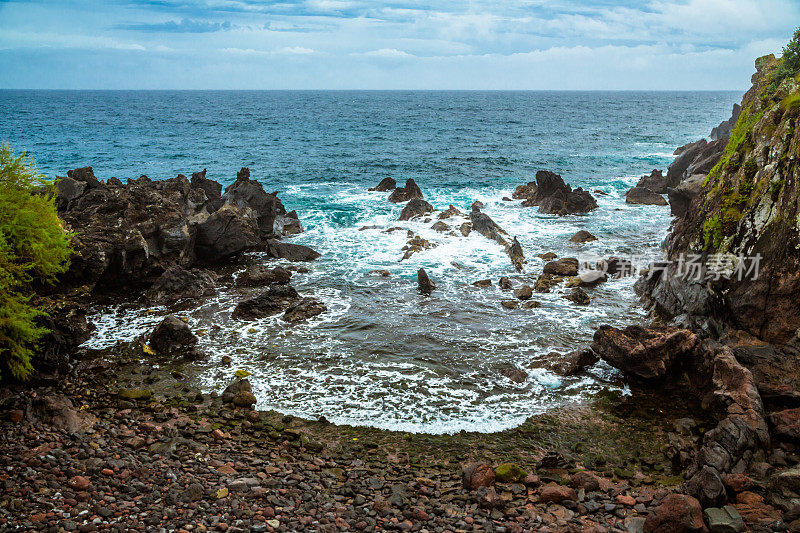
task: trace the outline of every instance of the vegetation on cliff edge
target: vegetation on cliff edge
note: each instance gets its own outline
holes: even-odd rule
[[[15,157],[9,146],[4,143],[0,146],[0,362],[16,379],[27,379],[33,371],[32,359],[37,342],[48,332],[37,324],[37,318],[45,314],[30,305],[33,282],[53,283],[58,275],[66,270],[71,252],[68,233],[63,228],[54,204],[53,183],[46,180],[24,154]]]

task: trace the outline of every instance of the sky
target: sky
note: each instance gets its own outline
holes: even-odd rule
[[[476,0],[463,2],[404,0],[120,0],[94,1],[0,0],[0,88],[83,89],[356,89],[681,90],[742,90],[748,87],[755,57],[780,51],[800,21],[800,0]]]

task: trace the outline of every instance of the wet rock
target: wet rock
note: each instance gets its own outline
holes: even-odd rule
[[[277,314],[284,311],[292,305],[298,302],[300,298],[298,294],[294,288],[288,285],[272,285],[264,292],[256,297],[245,300],[237,304],[231,316],[235,319],[242,319],[249,320],[261,318]]]
[[[374,270],[370,271],[370,274],[377,275],[383,277],[390,277],[392,273],[388,270],[384,269],[376,269],[378,270]]]
[[[631,261],[612,256],[607,259],[599,261],[595,264],[596,270],[604,272],[609,276],[616,278],[626,277],[634,274],[634,266]]]
[[[233,395],[231,401],[235,406],[240,407],[249,407],[255,404],[257,400],[253,393],[249,391],[242,390]]]
[[[204,264],[216,263],[256,247],[261,241],[258,223],[252,212],[227,204],[196,225],[194,253],[200,262]]]
[[[501,300],[501,305],[506,309],[512,310],[520,308],[519,307],[519,302],[516,300],[503,299],[505,300]]]
[[[149,400],[152,396],[152,391],[148,389],[136,388],[123,388],[118,391],[118,396],[123,399],[133,401],[145,401]]]
[[[405,187],[401,188],[396,188],[389,196],[388,200],[393,203],[399,203],[406,202],[412,199],[423,199],[423,195],[422,192],[413,179],[409,178],[406,182]]]
[[[205,269],[186,269],[179,265],[172,265],[159,277],[146,294],[149,301],[156,303],[168,303],[186,299],[196,299],[213,295],[216,291],[216,275]]]
[[[274,239],[267,240],[267,246],[266,251],[269,257],[281,259],[285,259],[292,262],[303,262],[312,261],[320,257],[319,253],[307,246],[279,241]]]
[[[375,186],[368,189],[370,191],[376,191],[383,192],[396,189],[396,180],[390,177],[382,179],[379,184]]]
[[[508,277],[501,277],[498,282],[498,286],[503,290],[511,290],[512,288],[512,284]]]
[[[571,290],[568,294],[562,297],[578,305],[588,305],[590,302],[590,298],[586,292],[580,287],[576,287]]]
[[[235,381],[226,387],[221,396],[221,400],[225,403],[232,403],[235,396],[242,392],[252,393],[252,386],[248,379],[240,379]]]
[[[677,362],[691,354],[698,344],[699,340],[691,331],[672,327],[658,328],[645,328],[634,325],[621,330],[608,326],[602,326],[595,332],[592,349],[599,357],[613,366],[620,369],[628,376],[643,380],[660,380],[668,376]]]
[[[451,228],[446,223],[439,221],[435,223],[434,223],[431,228],[432,229],[436,231],[444,233],[450,231]]]
[[[543,269],[543,273],[559,276],[576,276],[578,273],[579,261],[575,258],[562,258],[557,260],[548,262]]]
[[[433,212],[433,206],[426,201],[420,198],[411,198],[403,209],[398,219],[400,221],[406,221],[423,216],[424,215]]]
[[[567,287],[593,287],[598,285],[607,281],[607,276],[605,272],[597,270],[589,270],[569,279],[566,284]]]
[[[577,243],[584,243],[599,240],[589,232],[585,230],[580,230],[574,234],[569,240],[570,242]]]
[[[558,255],[552,252],[545,252],[547,253],[537,254],[537,258],[538,257],[547,262],[553,261],[553,260],[557,259]]]
[[[46,297],[34,297],[32,301],[34,307],[46,313],[35,320],[37,325],[48,330],[38,343],[36,356],[33,361],[34,368],[40,376],[55,376],[68,371],[73,360],[74,351],[84,342],[90,338],[93,327],[87,322],[88,302],[58,295]]]
[[[670,494],[663,499],[660,505],[654,508],[647,517],[644,526],[644,532],[649,533],[682,533],[701,532],[706,530],[702,514],[702,509],[699,502],[690,496],[679,494]]]
[[[327,307],[321,302],[313,298],[306,297],[290,305],[283,315],[283,320],[292,323],[297,323],[302,322],[319,315],[327,311]]]
[[[293,274],[287,269],[280,267],[270,268],[264,265],[255,265],[250,267],[236,277],[236,287],[257,287],[275,284],[288,284]]]
[[[515,297],[520,300],[528,300],[532,298],[533,292],[531,287],[527,285],[523,285],[513,291]]]
[[[516,383],[524,383],[528,378],[528,374],[523,370],[515,366],[509,365],[503,367],[500,371],[501,374]]]
[[[151,334],[149,340],[149,345],[157,352],[161,354],[172,354],[178,352],[185,352],[197,344],[198,340],[196,336],[192,333],[187,323],[173,315],[168,315],[158,324]]]
[[[580,188],[574,190],[564,182],[560,175],[547,171],[538,171],[536,175],[536,184],[531,183],[517,188],[514,194],[514,198],[524,198],[522,206],[539,206],[539,211],[543,213],[563,215],[578,213],[587,213],[597,208],[597,203],[589,193]]]
[[[406,245],[402,249],[405,253],[402,259],[403,260],[410,258],[414,253],[434,247],[434,245],[425,239],[417,235],[416,235],[409,239]]]
[[[464,216],[464,213],[463,213],[451,204],[447,209],[438,214],[438,218],[441,220],[449,218],[455,216]]]
[[[661,170],[652,170],[651,175],[645,175],[640,178],[635,187],[640,187],[648,189],[657,194],[666,194],[668,187],[667,179]]]
[[[511,244],[506,247],[506,252],[509,256],[509,257],[517,272],[522,272],[523,268],[523,264],[525,260],[523,250],[521,245],[515,236]]]
[[[430,295],[432,291],[436,289],[435,283],[430,280],[427,274],[423,268],[418,269],[418,287],[420,292],[425,295]]]
[[[467,490],[474,490],[480,487],[488,487],[495,483],[496,476],[493,468],[487,464],[480,461],[475,463],[471,463],[464,467],[462,473],[462,481],[463,487]]]
[[[563,376],[567,376],[576,375],[597,362],[599,358],[590,347],[578,350],[572,351],[562,355],[554,353],[554,360],[550,362],[549,366],[556,373]]]
[[[654,205],[667,205],[667,202],[662,195],[656,193],[644,187],[636,186],[627,191],[626,196],[626,203],[631,204]]]
[[[479,280],[472,283],[473,286],[481,288],[487,288],[492,286],[492,281],[489,279],[485,279],[483,280]]]
[[[482,212],[476,207],[473,208],[470,214],[470,221],[472,225],[472,230],[477,232],[503,246],[508,244],[502,235],[507,235],[507,232],[494,222],[489,216]]]
[[[468,237],[472,230],[472,226],[470,222],[464,222],[459,226],[459,230],[464,237]]]
[[[528,300],[522,303],[522,308],[525,309],[533,309],[541,307],[541,302],[532,300]]]

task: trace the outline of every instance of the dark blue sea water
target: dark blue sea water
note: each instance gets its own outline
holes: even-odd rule
[[[233,371],[218,364],[224,354],[234,358],[234,367],[250,370],[260,407],[345,422],[420,431],[492,430],[512,426],[535,412],[580,399],[601,388],[615,386],[613,373],[600,364],[585,376],[561,378],[545,369],[553,351],[565,352],[587,343],[594,328],[603,323],[622,325],[646,319],[631,290],[632,280],[615,280],[591,290],[592,305],[579,308],[563,299],[560,291],[535,296],[543,305],[535,310],[507,311],[498,302],[509,295],[497,289],[496,280],[506,274],[518,283],[533,284],[543,265],[536,255],[550,250],[561,256],[591,257],[618,254],[656,257],[670,221],[667,207],[627,206],[623,195],[640,174],[669,165],[675,147],[705,136],[726,117],[740,94],[724,92],[414,92],[0,91],[0,138],[30,155],[50,178],[76,167],[92,165],[98,178],[171,177],[208,168],[208,176],[228,184],[243,165],[271,191],[276,189],[288,209],[297,209],[306,232],[293,239],[323,252],[309,274],[296,277],[297,289],[326,301],[329,313],[307,325],[289,328],[272,319],[247,324],[229,319],[234,304],[246,295],[231,289],[186,314],[209,355],[202,381],[208,389],[220,389]],[[479,235],[442,234],[431,229],[432,221],[396,222],[401,207],[366,189],[388,175],[400,182],[413,177],[437,210],[452,204],[466,212],[475,199],[485,202],[485,211],[521,242],[529,262],[523,275],[516,274],[501,248]],[[599,209],[586,216],[552,217],[501,199],[542,169],[557,171],[572,185],[608,193],[598,197]],[[88,344],[99,347],[147,331],[165,310],[96,310],[98,335]],[[407,230],[412,230],[437,246],[400,262]],[[440,287],[430,299],[414,291],[416,269],[423,266]],[[599,240],[579,247],[567,241],[579,228],[591,231]],[[495,280],[493,288],[478,291],[470,283],[483,277]],[[528,374],[521,383],[508,378],[512,369]],[[369,274],[374,268],[391,270],[389,279]],[[223,327],[222,334],[206,334],[215,323]],[[398,225],[405,231],[385,232]]]

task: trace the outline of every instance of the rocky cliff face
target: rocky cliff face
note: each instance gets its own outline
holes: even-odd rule
[[[640,280],[637,288],[658,313],[689,327],[699,327],[718,335],[729,329],[743,330],[768,342],[784,343],[793,338],[800,327],[800,161],[800,135],[795,131],[800,109],[800,85],[796,76],[786,79],[776,87],[772,78],[779,61],[772,55],[757,59],[752,88],[743,97],[740,111],[720,158],[702,179],[703,172],[685,170],[694,181],[694,190],[671,192],[670,199],[680,199],[684,204],[672,213],[679,215],[665,242],[667,266]]]

